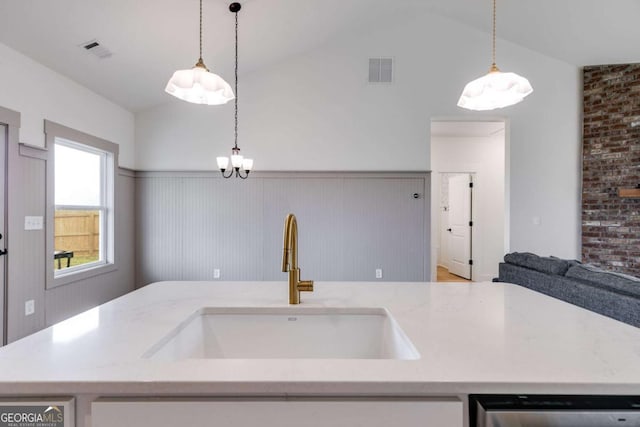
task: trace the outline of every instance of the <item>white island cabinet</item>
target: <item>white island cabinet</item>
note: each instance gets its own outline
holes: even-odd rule
[[[469,395],[640,395],[640,329],[516,285],[504,283],[315,283],[313,292],[304,293],[300,306],[288,305],[288,283],[283,282],[159,282],[148,286],[0,348],[0,400],[32,399],[58,401],[62,396],[75,399],[75,427],[179,426],[252,427],[471,427],[474,406],[469,405]]]
[[[171,400],[139,401],[99,399],[92,404],[92,427],[160,427],[205,426],[228,427],[386,427],[394,426],[411,427],[463,427],[463,403],[456,399],[388,400],[319,399],[278,401],[254,400]]]

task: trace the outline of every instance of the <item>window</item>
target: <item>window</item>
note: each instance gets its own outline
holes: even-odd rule
[[[118,156],[119,145],[45,119],[46,163],[46,289],[89,279],[96,276],[116,270],[118,257],[115,251],[115,240],[117,221],[115,209]]]
[[[59,138],[55,138],[55,174],[54,191],[55,203],[54,226],[54,267],[55,275],[67,274],[80,270],[107,264],[113,261],[111,238],[113,210],[113,162],[110,153],[85,145]]]
[[[113,210],[114,166],[113,154],[98,148],[62,138],[56,137],[54,145],[54,197],[55,201],[54,220],[54,256],[52,261],[54,265],[54,277],[65,276],[106,265],[113,264],[113,236],[114,214]]]

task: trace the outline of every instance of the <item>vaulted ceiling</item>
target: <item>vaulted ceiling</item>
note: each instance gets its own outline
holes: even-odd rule
[[[198,0],[0,0],[0,42],[26,55],[132,111],[142,110],[167,101],[162,89],[173,71],[180,68],[190,68],[198,58]],[[347,34],[355,28],[360,29],[422,13],[434,13],[488,32],[491,28],[491,0],[245,0],[240,14],[241,72],[251,71],[313,48],[332,38]],[[640,0],[498,0],[498,31],[500,37],[577,66],[611,63],[640,62],[638,43],[640,39]],[[212,71],[226,76],[233,75],[233,16],[228,10],[228,0],[204,0],[204,60]],[[95,38],[114,53],[109,59],[99,60],[78,46]]]

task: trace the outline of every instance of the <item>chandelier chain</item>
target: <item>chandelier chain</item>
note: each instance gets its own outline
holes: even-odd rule
[[[235,12],[235,71],[234,69],[235,77],[234,91],[235,95],[235,126],[234,130],[235,134],[234,145],[237,149],[238,129],[238,14],[239,13]]]

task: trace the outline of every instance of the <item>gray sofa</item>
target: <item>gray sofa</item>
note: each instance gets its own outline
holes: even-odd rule
[[[625,275],[604,271],[587,264],[582,264],[577,261],[560,259],[553,257],[543,257],[530,253],[516,253],[505,254],[504,263],[499,264],[499,276],[495,281],[517,284],[634,326],[640,327],[640,279]]]

